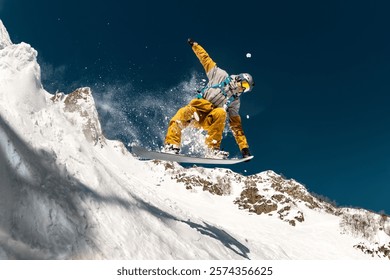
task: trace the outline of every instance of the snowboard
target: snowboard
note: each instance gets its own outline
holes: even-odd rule
[[[180,163],[204,164],[228,165],[236,164],[239,163],[251,160],[255,156],[246,157],[248,158],[234,159],[221,159],[207,158],[197,157],[180,154],[174,154],[162,152],[155,151],[151,151],[143,147],[137,146],[132,146],[132,152],[140,158],[143,159],[149,159],[149,160],[153,159],[167,161],[172,161]]]

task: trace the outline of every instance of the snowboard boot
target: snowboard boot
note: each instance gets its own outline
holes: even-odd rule
[[[205,154],[205,158],[222,159],[228,159],[229,153],[230,152],[222,151],[224,150],[210,148],[209,150],[208,148]]]
[[[172,144],[166,144],[162,150],[162,152],[172,154],[179,154],[180,150],[180,147],[176,145]]]

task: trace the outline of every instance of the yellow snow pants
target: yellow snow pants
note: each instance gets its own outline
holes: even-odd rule
[[[221,142],[227,114],[223,108],[215,108],[207,99],[193,99],[187,106],[180,108],[170,121],[166,136],[165,143],[180,146],[181,142],[181,131],[190,124],[197,128],[202,128],[208,133],[208,137],[206,137],[206,145],[210,148],[219,149]],[[196,111],[199,121],[193,116]]]

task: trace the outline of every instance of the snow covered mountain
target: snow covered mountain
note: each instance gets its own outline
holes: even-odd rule
[[[369,259],[390,258],[390,222],[388,217],[360,209],[338,208],[310,194],[305,187],[292,179],[288,180],[272,171],[265,171],[253,176],[243,176],[227,169],[185,168],[175,163],[153,161],[143,162],[134,157],[121,142],[106,139],[102,131],[91,90],[85,86],[69,94],[51,94],[44,90],[40,78],[40,68],[36,60],[37,52],[27,43],[13,44],[4,26],[0,20],[0,259]]]

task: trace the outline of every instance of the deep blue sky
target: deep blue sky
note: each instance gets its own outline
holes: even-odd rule
[[[193,72],[202,74],[202,69],[185,40],[190,36],[203,45],[220,67],[231,73],[250,72],[257,82],[254,91],[242,97],[241,112],[245,131],[255,160],[235,167],[235,171],[251,174],[271,169],[306,185],[309,190],[327,197],[342,206],[352,206],[390,213],[390,148],[389,113],[390,97],[390,22],[388,1],[231,1],[165,1],[37,0],[33,1],[11,0],[0,0],[0,15],[14,42],[28,42],[38,51],[43,73],[44,87],[53,93],[56,89],[70,93],[76,86],[89,86],[93,89],[105,83],[131,84],[132,89],[122,106],[134,106],[137,101],[136,92],[155,92],[156,98],[163,100],[171,98],[165,90],[190,78]],[[238,153],[230,135],[225,142],[225,147],[233,153]],[[248,51],[253,55],[249,60],[245,55]],[[124,128],[127,124],[123,122],[117,129]],[[185,104],[176,104],[176,109]]]

